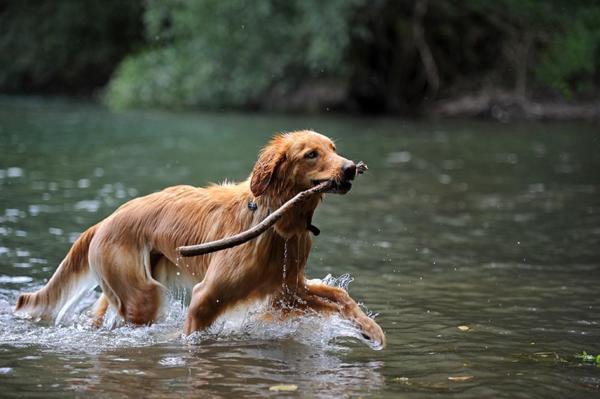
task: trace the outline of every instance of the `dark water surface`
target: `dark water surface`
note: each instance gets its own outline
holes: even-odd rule
[[[92,104],[0,97],[0,396],[29,396],[260,397],[505,397],[509,398],[590,397],[600,394],[600,368],[583,364],[573,355],[584,350],[600,353],[600,135],[598,127],[574,124],[501,124],[478,122],[408,122],[400,120],[339,117],[300,117],[152,112],[111,113]],[[11,311],[19,292],[38,288],[52,273],[77,235],[129,199],[175,184],[203,185],[210,181],[245,179],[260,148],[274,131],[312,128],[335,138],[341,153],[370,165],[369,175],[360,178],[350,195],[325,198],[314,220],[323,233],[315,239],[308,266],[309,277],[349,274],[355,279],[348,288],[352,296],[367,305],[387,333],[388,347],[378,352],[351,338],[333,339],[335,326],[321,320],[274,330],[257,327],[242,334],[216,333],[195,343],[180,339],[183,309],[175,300],[164,321],[152,327],[90,330],[83,315],[57,327],[15,318]],[[281,392],[268,390],[276,384],[297,384],[297,391]]]

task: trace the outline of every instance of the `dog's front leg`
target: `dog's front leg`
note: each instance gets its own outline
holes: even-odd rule
[[[230,270],[228,258],[215,257],[203,281],[194,286],[186,320],[184,327],[184,333],[186,336],[196,331],[203,330],[207,328],[224,312],[249,295],[256,283],[255,276],[245,270],[241,264],[234,270]]]
[[[187,316],[184,327],[184,333],[186,336],[196,331],[209,327],[222,312],[225,304],[223,300],[218,297],[207,283],[204,281],[194,286],[189,307]]]
[[[314,283],[305,281],[304,290],[300,292],[301,298],[305,301],[307,306],[317,311],[327,313],[337,312],[343,317],[355,323],[360,330],[364,338],[373,341],[382,347],[385,346],[385,336],[383,331],[379,325],[362,311],[358,305],[349,295],[345,290],[336,287],[332,287],[322,283]]]

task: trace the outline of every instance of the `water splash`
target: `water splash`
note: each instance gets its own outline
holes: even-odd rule
[[[18,290],[0,290],[0,344],[23,346],[33,345],[63,350],[74,350],[89,353],[98,353],[117,348],[142,347],[160,344],[199,344],[206,341],[235,341],[258,340],[272,341],[291,340],[325,350],[344,350],[348,347],[343,344],[347,338],[355,339],[364,343],[375,349],[370,342],[363,339],[359,330],[348,321],[336,316],[324,316],[309,312],[304,317],[286,318],[268,306],[268,300],[247,304],[235,308],[216,320],[210,328],[205,331],[195,333],[188,337],[182,337],[182,328],[187,312],[188,290],[181,288],[170,291],[165,300],[161,315],[157,322],[150,326],[136,327],[124,323],[114,310],[110,309],[106,315],[102,327],[98,329],[92,326],[90,309],[99,295],[97,291],[90,293],[74,306],[70,313],[63,315],[62,323],[57,326],[35,320],[18,318],[12,312]],[[328,275],[322,280],[316,279],[311,281],[320,282],[345,289],[352,280],[350,275],[345,274],[337,278]]]
[[[343,290],[348,291],[348,287],[350,283],[354,281],[354,278],[350,274],[346,273],[341,275],[337,278],[332,276],[331,274],[327,274],[322,280],[321,282],[327,285],[345,289]],[[312,281],[319,282],[319,279],[311,280]]]

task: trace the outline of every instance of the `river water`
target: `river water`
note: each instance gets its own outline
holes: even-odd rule
[[[0,396],[209,397],[387,397],[536,398],[589,397],[600,392],[600,368],[577,359],[577,352],[600,353],[600,134],[597,126],[577,124],[503,124],[474,121],[415,122],[385,118],[281,116],[225,113],[136,112],[112,113],[92,103],[0,97]],[[352,336],[350,329],[338,320],[307,319],[274,326],[230,319],[195,340],[182,340],[183,293],[175,293],[165,317],[154,326],[92,329],[86,324],[86,307],[97,293],[83,302],[80,310],[59,327],[14,317],[12,311],[18,293],[39,288],[52,273],[78,234],[127,200],[175,184],[204,185],[212,181],[245,179],[260,148],[275,131],[313,128],[335,139],[342,155],[369,163],[370,169],[346,196],[327,196],[313,220],[323,233],[314,240],[307,275],[348,286],[349,293],[372,312],[387,334],[387,348],[376,352]]]

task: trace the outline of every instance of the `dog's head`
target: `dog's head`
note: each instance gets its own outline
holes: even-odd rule
[[[261,152],[252,172],[250,185],[252,193],[257,197],[272,189],[278,193],[292,195],[325,181],[333,181],[332,188],[327,192],[342,194],[346,193],[352,188],[351,180],[355,178],[356,170],[355,163],[337,154],[335,145],[332,140],[325,136],[312,131],[298,131],[275,136]]]

